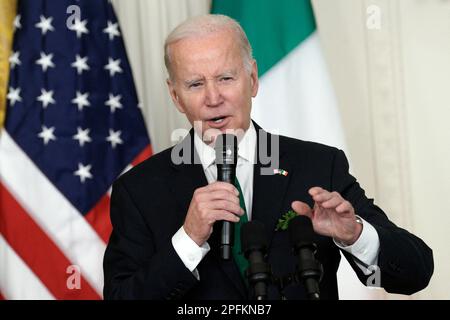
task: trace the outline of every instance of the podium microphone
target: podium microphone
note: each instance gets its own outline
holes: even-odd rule
[[[255,220],[244,224],[241,229],[241,247],[245,256],[249,262],[249,266],[246,272],[247,278],[251,286],[253,286],[256,300],[267,300],[267,288],[268,284],[271,280],[271,272],[269,264],[265,262],[265,258],[268,245],[267,236],[265,231],[264,224]]]
[[[218,181],[227,182],[234,185],[236,176],[237,154],[238,156],[237,147],[238,145],[236,136],[232,134],[222,134],[217,136],[215,144],[216,160]],[[220,256],[225,260],[230,260],[232,256],[232,248],[234,244],[234,224],[228,221],[222,221],[220,244]]]
[[[300,278],[299,280],[304,284],[308,296],[310,300],[319,300],[320,298],[319,283],[322,277],[323,271],[322,265],[315,259],[315,253],[317,248],[315,243],[313,242],[314,232],[310,218],[305,216],[297,216],[291,220],[288,229],[291,246],[293,247],[294,253],[299,258],[296,272],[296,276]]]

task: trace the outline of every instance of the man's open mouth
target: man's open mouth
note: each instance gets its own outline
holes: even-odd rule
[[[210,121],[214,121],[213,122],[218,124],[222,122],[226,117],[227,116],[220,116],[222,117],[218,117],[210,119]]]

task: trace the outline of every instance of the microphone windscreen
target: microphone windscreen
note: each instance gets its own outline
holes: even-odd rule
[[[314,232],[311,219],[308,216],[298,215],[290,221],[288,228],[289,233],[289,237],[291,246],[295,247],[301,244],[308,243],[312,243],[314,236]]]
[[[244,253],[246,257],[251,250],[257,250],[266,251],[268,244],[267,234],[266,234],[264,225],[261,221],[253,220],[246,223],[241,227],[241,248]]]
[[[214,147],[216,155],[216,164],[222,165],[231,164],[237,164],[237,154],[238,154],[237,150],[238,146],[237,139],[236,135],[230,134],[221,134],[216,137],[215,143],[215,147]]]

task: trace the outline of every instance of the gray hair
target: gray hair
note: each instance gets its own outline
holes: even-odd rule
[[[231,30],[235,35],[241,50],[241,54],[243,59],[244,67],[248,73],[251,73],[253,59],[251,46],[245,33],[237,21],[225,15],[213,14],[208,14],[191,18],[178,25],[167,37],[164,46],[164,61],[171,80],[173,80],[171,70],[171,66],[170,45],[183,39],[195,37],[200,37],[224,30]]]

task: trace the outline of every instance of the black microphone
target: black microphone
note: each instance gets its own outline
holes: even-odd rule
[[[246,273],[249,284],[253,286],[256,300],[267,300],[267,288],[268,284],[271,279],[271,272],[269,264],[265,262],[268,244],[267,236],[265,231],[264,224],[255,220],[244,224],[241,228],[241,247],[245,256],[249,262],[249,266]]]
[[[237,147],[237,137],[232,134],[222,134],[217,136],[215,144],[216,160],[218,181],[227,182],[234,185],[236,176],[237,154],[238,156]],[[223,260],[230,260],[232,255],[232,248],[234,244],[234,224],[228,221],[222,221],[220,244],[220,254]]]
[[[297,216],[290,221],[288,229],[289,229],[289,234],[290,242],[295,254],[299,257],[299,262],[297,267],[296,274],[304,284],[307,294],[310,300],[319,300],[320,298],[319,283],[322,277],[323,271],[322,265],[316,260],[315,255],[317,248],[316,244],[313,242],[314,234],[312,223],[310,218],[306,216]]]

